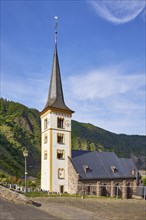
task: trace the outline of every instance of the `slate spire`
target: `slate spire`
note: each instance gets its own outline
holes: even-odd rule
[[[55,43],[55,47],[53,60],[52,71],[50,85],[49,91],[48,98],[45,108],[52,107],[66,110],[73,111],[67,107],[64,101],[64,99],[62,85],[60,71],[58,56],[57,49],[57,43]]]
[[[47,102],[45,107],[44,110],[49,107],[58,108],[56,109],[61,109],[69,111],[73,113],[75,111],[73,111],[67,107],[64,101],[63,91],[62,86],[60,70],[58,57],[57,48],[57,42],[55,41],[54,57],[53,58],[52,72],[51,77],[49,91]]]

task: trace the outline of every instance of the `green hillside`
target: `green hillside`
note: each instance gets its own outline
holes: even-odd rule
[[[72,121],[72,145],[73,149],[93,150],[102,151],[112,151],[116,153],[119,157],[126,157],[130,158],[130,156],[139,168],[146,168],[146,163],[145,165],[146,157],[146,136],[134,135],[116,134],[105,130],[88,123],[81,123],[76,121]]]
[[[40,147],[41,143],[40,130],[40,121],[39,112],[35,109],[31,109],[21,104],[6,100],[0,98],[0,149],[0,169],[6,172],[11,175],[22,176],[24,172],[24,163],[23,152],[24,148],[27,148],[29,152],[28,163],[28,171],[29,175],[36,176],[40,169]],[[146,145],[146,136],[133,135],[115,134],[95,126],[91,124],[81,123],[76,121],[72,121],[72,149],[96,150],[101,151],[113,151],[120,156],[125,157],[131,157],[134,161],[140,168],[144,168],[145,155]]]
[[[34,109],[30,109],[25,106],[14,102],[1,99],[0,98],[0,149],[1,147],[0,154],[0,168],[10,174],[18,176],[22,176],[24,172],[24,163],[23,152],[24,148],[27,148],[29,152],[28,162],[29,166],[28,165],[29,175],[36,175],[40,169],[40,142],[41,144],[40,137],[40,123],[39,112]]]

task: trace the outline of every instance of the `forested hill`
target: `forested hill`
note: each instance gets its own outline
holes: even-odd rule
[[[40,121],[39,112],[35,109],[31,109],[21,104],[10,101],[5,100],[0,98],[0,107],[1,105],[0,112],[0,149],[1,147],[0,156],[0,169],[4,170],[10,174],[20,176],[24,173],[24,158],[22,153],[25,147],[29,151],[28,164],[29,175],[36,175],[40,169],[40,146],[41,142],[40,131]]]
[[[40,169],[40,146],[41,142],[40,119],[38,110],[29,108],[21,104],[10,101],[4,99],[0,99],[0,140],[0,169],[10,174],[20,176],[24,173],[24,160],[22,152],[23,152],[24,148],[27,148],[29,152],[28,163],[28,167],[29,175],[36,176]],[[125,157],[131,157],[134,161],[140,168],[144,168],[145,155],[146,145],[146,136],[132,135],[116,134],[105,130],[95,126],[91,124],[81,123],[76,121],[72,121],[72,149],[96,150],[101,151],[113,151],[120,156]]]
[[[145,168],[146,170],[146,136],[142,135],[135,135],[117,134],[110,132],[100,128],[88,123],[81,123],[76,121],[72,121],[72,147],[75,149],[91,150],[104,151],[110,151],[114,152],[120,157],[125,157],[132,158],[132,159],[139,168]]]

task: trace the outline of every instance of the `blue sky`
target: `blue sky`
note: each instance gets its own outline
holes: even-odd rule
[[[1,1],[1,96],[10,100],[18,102],[41,111],[44,107],[47,99],[52,63],[54,48],[54,27],[55,25],[54,16],[58,16],[58,51],[65,101],[67,105],[75,111],[73,119],[83,122],[90,123],[116,133],[135,134],[145,134],[145,27],[146,23],[145,20],[146,8],[144,0],[93,0],[88,1],[84,0],[77,1],[28,1],[5,1]]]

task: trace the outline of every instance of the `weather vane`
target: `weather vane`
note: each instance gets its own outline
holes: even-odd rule
[[[58,16],[56,16],[54,17],[55,21],[55,45],[57,42],[57,34],[58,22]]]

